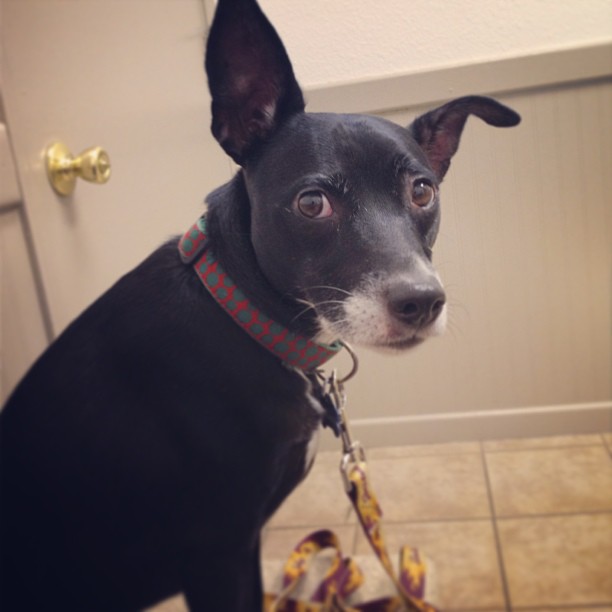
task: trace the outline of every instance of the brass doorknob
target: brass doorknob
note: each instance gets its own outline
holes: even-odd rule
[[[59,195],[66,196],[74,192],[77,176],[89,182],[101,184],[107,182],[110,177],[111,169],[109,155],[100,147],[92,147],[87,149],[75,158],[64,144],[60,142],[56,142],[49,147],[46,152],[46,162],[48,178],[53,188]]]

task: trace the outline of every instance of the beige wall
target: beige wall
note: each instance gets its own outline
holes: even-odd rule
[[[612,39],[612,2],[608,0],[314,0],[305,3],[293,0],[261,0],[261,4],[285,41],[299,81],[307,88],[383,76],[534,54],[557,49],[574,48]]]

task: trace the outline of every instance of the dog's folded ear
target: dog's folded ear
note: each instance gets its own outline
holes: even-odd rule
[[[450,161],[458,148],[462,131],[469,115],[474,114],[489,124],[498,127],[509,127],[517,125],[520,121],[520,116],[513,110],[488,97],[474,96],[469,96],[456,99],[415,119],[409,127],[411,134],[424,151],[432,168],[441,181],[450,166]]]
[[[302,93],[294,75],[290,60],[278,35],[257,4],[255,0],[219,0],[208,38],[205,64],[212,98],[212,132],[224,150],[239,164],[243,164],[256,145],[264,140],[290,115],[303,111],[305,105]]]

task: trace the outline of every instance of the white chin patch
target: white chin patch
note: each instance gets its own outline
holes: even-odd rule
[[[345,299],[333,319],[322,315],[318,315],[320,330],[316,340],[326,344],[340,338],[352,343],[375,347],[402,350],[412,347],[430,337],[440,335],[445,331],[447,322],[447,308],[445,304],[437,318],[427,326],[415,328],[400,321],[389,312],[381,282],[375,280],[365,284],[362,289],[354,292]]]

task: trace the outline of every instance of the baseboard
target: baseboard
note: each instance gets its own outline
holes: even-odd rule
[[[612,402],[594,402],[589,403],[554,406],[526,407],[485,411],[412,415],[397,417],[355,419],[351,423],[352,438],[359,440],[365,447],[390,446],[515,438],[596,433],[610,431],[612,427]],[[321,442],[321,450],[332,450],[338,448],[338,442],[330,435],[323,435]]]

